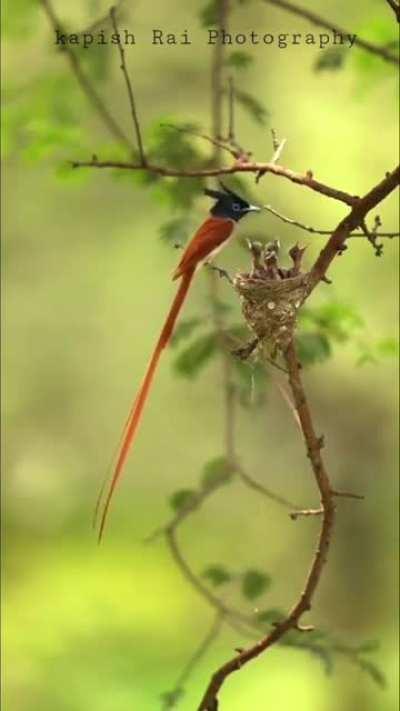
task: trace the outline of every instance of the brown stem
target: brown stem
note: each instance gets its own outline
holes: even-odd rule
[[[134,95],[130,78],[127,69],[125,59],[125,51],[121,43],[118,43],[118,47],[121,61],[121,69],[124,76],[128,94],[131,112],[134,128],[140,159],[141,165],[145,167],[146,161],[144,149],[138,117]],[[118,28],[116,18],[115,6],[110,9],[110,15],[114,31],[118,36]]]
[[[373,209],[392,192],[396,189],[400,182],[400,167],[398,167],[387,175],[379,184],[374,187],[363,197],[357,200],[349,214],[340,222],[315,262],[311,270],[308,293],[310,293],[325,275],[333,259],[342,251],[345,246],[345,242],[351,232],[362,224],[368,212]]]
[[[294,183],[308,188],[327,197],[337,200],[351,206],[357,203],[357,198],[341,190],[331,187],[316,180],[308,174],[301,174],[279,165],[269,162],[241,161],[229,166],[224,167],[189,169],[176,169],[149,163],[144,167],[140,164],[121,161],[101,161],[97,160],[87,161],[71,161],[72,168],[80,168],[85,167],[103,169],[141,170],[167,177],[217,177],[223,175],[248,172],[249,173],[271,173],[282,177]]]
[[[386,1],[395,14],[395,16],[397,20],[397,22],[400,22],[400,4],[395,1],[397,0],[386,0]]]
[[[262,0],[268,4],[273,5],[307,20],[314,25],[321,27],[330,31],[345,35],[354,34],[343,28],[321,17],[315,13],[294,3],[287,0]],[[354,42],[354,45],[377,56],[386,61],[397,65],[400,63],[398,58],[394,54],[384,47],[379,46],[360,38],[356,34]]]
[[[310,610],[314,594],[319,582],[322,570],[326,561],[334,519],[335,508],[328,475],[321,456],[322,440],[316,435],[309,407],[302,383],[296,351],[292,342],[286,353],[286,359],[289,375],[289,381],[301,424],[308,455],[316,483],[320,494],[322,512],[322,524],[314,557],[302,592],[298,601],[284,620],[278,623],[270,633],[260,641],[247,649],[242,651],[218,669],[212,677],[197,711],[211,711],[217,707],[219,691],[229,675],[241,668],[283,637],[285,633],[291,629],[299,627],[299,620],[303,613]]]
[[[222,120],[223,74],[224,45],[218,41],[214,48],[212,57],[211,78],[211,104],[212,134],[213,138],[219,140],[222,138]],[[217,21],[219,29],[227,29],[227,21],[229,9],[229,0],[217,0],[217,9],[218,17]],[[215,147],[214,157],[218,165],[220,155],[220,149],[217,144]]]
[[[269,212],[285,223],[299,228],[312,234],[323,235],[331,235],[334,231],[333,229],[327,230],[321,230],[302,223],[280,213],[269,205],[263,205],[262,207]],[[378,238],[381,237],[387,237],[392,238],[400,236],[400,232],[377,232],[374,236]],[[364,239],[364,235],[359,232],[349,234],[349,237],[356,237]]]
[[[262,495],[288,509],[292,510],[297,508],[296,505],[286,499],[278,494],[267,488],[254,479],[240,466],[237,469],[240,477],[245,485],[261,494]]]

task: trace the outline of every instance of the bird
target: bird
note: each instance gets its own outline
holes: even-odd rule
[[[248,213],[261,211],[260,207],[251,204],[220,182],[221,191],[205,188],[204,193],[215,201],[206,219],[199,227],[186,248],[173,276],[173,280],[180,280],[180,284],[153,352],[148,363],[146,371],[126,423],[102,510],[98,535],[99,543],[102,538],[111,502],[114,492],[123,472],[129,452],[132,447],[162,352],[170,342],[176,321],[184,303],[195,273],[205,262],[209,262],[230,240],[237,224]],[[103,487],[98,500],[103,498]],[[96,512],[99,507],[99,500]]]

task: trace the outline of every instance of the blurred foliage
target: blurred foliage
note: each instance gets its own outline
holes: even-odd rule
[[[338,70],[343,68],[345,62],[349,55],[348,50],[338,47],[332,47],[334,48],[329,48],[322,54],[318,56],[314,66],[315,71],[327,71]]]
[[[232,67],[239,70],[248,68],[253,62],[253,57],[249,53],[242,50],[237,50],[229,53],[225,60],[225,64],[230,67]]]
[[[271,577],[259,570],[248,570],[243,575],[241,586],[241,590],[244,597],[250,600],[257,598],[263,594],[269,587],[271,583]]]
[[[96,129],[93,111],[61,53],[36,34],[45,22],[38,3],[27,0],[13,0],[3,5],[2,30],[10,47],[15,46],[15,66],[4,90],[3,152],[10,165],[17,165],[25,190],[25,171],[34,170],[32,182],[41,181],[45,170],[53,171],[62,186],[42,193],[36,205],[34,188],[25,196],[27,216],[22,235],[17,214],[9,259],[17,261],[12,277],[15,327],[21,330],[12,387],[21,404],[12,403],[12,422],[18,446],[11,442],[11,483],[17,491],[10,527],[16,554],[11,561],[10,605],[13,664],[10,677],[17,701],[14,708],[73,711],[91,708],[117,711],[135,706],[144,709],[149,696],[140,687],[132,701],[132,639],[139,638],[145,674],[140,666],[135,671],[152,695],[163,679],[153,660],[161,649],[168,649],[168,657],[158,657],[160,668],[176,669],[176,659],[170,651],[183,620],[191,618],[186,637],[198,639],[192,600],[179,579],[170,596],[179,600],[173,613],[165,615],[165,599],[160,598],[159,620],[152,591],[162,589],[161,573],[170,574],[171,562],[158,561],[152,570],[151,591],[138,590],[139,580],[151,574],[142,567],[143,554],[136,556],[134,574],[125,563],[133,552],[117,538],[97,579],[91,574],[88,555],[75,541],[85,528],[87,501],[80,510],[76,502],[87,482],[88,460],[95,460],[104,424],[98,419],[100,389],[104,386],[104,372],[97,372],[94,355],[103,345],[93,316],[94,351],[90,351],[90,327],[76,316],[93,284],[86,283],[91,259],[101,270],[99,254],[86,253],[72,234],[64,234],[67,250],[58,242],[55,262],[53,226],[70,210],[65,192],[61,208],[56,195],[65,183],[100,182],[97,171],[72,170],[68,160],[98,155],[101,160],[127,159],[126,149]],[[398,353],[398,342],[389,336],[369,338],[357,309],[337,300],[302,309],[297,336],[300,357],[305,366],[325,362],[340,345],[349,344],[358,354],[358,364],[375,364]],[[200,130],[204,93],[192,107],[194,72],[175,76],[187,93],[184,108],[196,121],[150,113],[159,96],[151,86],[145,107],[153,122],[144,132],[148,159],[173,168],[202,167],[210,164],[212,149],[189,132]],[[144,171],[125,171],[110,172],[110,177],[149,191],[155,207],[167,208],[169,216],[159,228],[165,244],[183,244],[191,234],[204,184],[202,179],[164,178]],[[225,69],[246,78],[244,91],[239,80],[235,96],[245,120],[264,131],[271,114],[259,97],[267,95],[270,106],[274,77],[267,67],[271,60],[227,47]],[[205,388],[208,383],[204,371],[220,353],[221,344],[207,313],[181,321],[174,334],[174,372],[189,380],[202,376]],[[385,677],[369,656],[379,650],[375,640],[352,646],[338,643],[332,634],[318,630],[306,633],[293,630],[279,644],[314,655],[330,674],[336,658],[342,655],[382,687]],[[363,86],[375,92],[379,81],[393,75],[393,69],[380,59],[360,50],[350,52],[338,48],[319,53],[312,65],[318,73],[334,70],[354,79],[356,95]],[[205,565],[202,575],[209,585],[218,590],[228,584],[249,603],[271,592],[272,576],[248,562],[245,570],[221,563]],[[198,485],[179,488],[168,497],[174,515],[195,510],[209,493],[232,482],[236,476],[223,455],[208,459],[200,469]],[[93,47],[89,50],[74,49],[82,67],[117,117],[119,112],[113,70],[118,69],[118,57],[111,47]],[[247,407],[263,403],[269,378],[261,364],[232,358],[234,385],[241,403]],[[359,35],[397,51],[396,29],[389,13],[366,10],[366,24],[357,29]],[[326,123],[323,100],[315,100],[312,92],[322,91],[317,74],[302,77],[302,91],[312,102],[312,121]],[[233,320],[231,306],[220,300],[217,307],[226,321],[226,337],[234,343],[248,341],[248,331]],[[298,135],[301,111],[291,111],[293,97],[281,110],[286,135]],[[255,619],[268,630],[286,614],[272,605],[255,613]],[[216,23],[216,1],[194,7],[203,28]],[[74,443],[74,456],[63,465],[64,453],[45,459],[46,446],[52,454],[59,437]],[[40,286],[54,272],[66,293],[57,304],[55,281],[40,302]],[[384,518],[369,537],[370,548],[385,552]],[[279,76],[279,92],[294,91],[305,62],[301,59],[292,80]],[[163,695],[164,708],[171,708],[183,699],[183,687]],[[243,529],[239,522],[228,545],[239,559]],[[242,177],[232,176],[228,183],[249,197],[253,189]],[[154,82],[163,106],[165,73],[177,68],[160,62],[163,80]],[[351,579],[346,577],[350,599],[357,599],[351,585],[361,560],[351,558]],[[202,531],[201,542],[207,552],[216,536],[211,525]],[[79,4],[94,19],[107,7],[93,2]],[[67,502],[74,499],[74,510],[64,525],[60,501]],[[97,209],[106,223],[110,208],[106,191]],[[137,623],[132,601],[152,611]],[[83,264],[82,271],[70,274],[70,254],[75,250],[73,262]],[[300,149],[299,161],[306,150],[318,157],[314,134],[312,144]],[[256,84],[260,69],[265,70],[268,91]],[[52,237],[41,242],[48,211]],[[33,40],[36,49],[25,57],[23,44]],[[91,444],[88,422],[93,420],[97,434]],[[224,526],[241,512],[228,509]],[[280,524],[271,511],[267,524],[277,528]],[[286,667],[294,674],[299,662],[288,660]],[[39,442],[40,455],[32,456],[32,441]],[[242,1],[233,4],[251,10],[256,4]],[[68,365],[60,374],[56,365],[66,357]],[[76,364],[71,343],[81,345]],[[148,8],[147,22],[154,23],[154,8]],[[36,502],[44,486],[43,510]],[[367,153],[358,124],[361,153]],[[156,487],[147,500],[150,508],[155,498]],[[73,480],[75,470],[80,478],[75,491]],[[372,691],[363,700],[371,708]],[[117,266],[122,274],[126,252]],[[64,497],[63,476],[70,487]],[[181,617],[168,629],[173,614]],[[345,548],[352,546],[353,527]],[[346,690],[351,708],[358,707]],[[19,483],[23,466],[29,473]],[[251,454],[255,451],[252,421]],[[291,708],[299,703],[295,691]],[[61,354],[53,350],[58,339]],[[66,411],[70,406],[74,428]],[[148,633],[153,622],[157,634]],[[171,405],[172,418],[179,410]],[[112,421],[115,410],[106,411]],[[47,536],[53,536],[46,552]],[[41,267],[35,272],[35,258]],[[31,244],[24,235],[34,236]],[[62,282],[65,261],[66,281]]]
[[[265,126],[270,115],[268,110],[260,100],[248,92],[241,89],[235,88],[235,99],[248,113],[253,120],[258,124],[262,126]]]
[[[203,577],[207,579],[214,587],[218,587],[232,580],[232,576],[227,570],[225,566],[219,565],[210,565],[202,573]]]

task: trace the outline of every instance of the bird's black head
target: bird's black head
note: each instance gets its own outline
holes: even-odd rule
[[[216,199],[217,201],[210,211],[213,216],[239,221],[243,217],[250,212],[254,211],[258,211],[262,208],[250,204],[220,182],[221,190],[204,189],[204,193],[208,196]]]

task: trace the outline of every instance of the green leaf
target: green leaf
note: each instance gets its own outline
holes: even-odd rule
[[[256,618],[260,623],[264,623],[270,625],[274,623],[278,623],[282,621],[286,618],[286,614],[282,610],[275,608],[271,608],[264,610],[257,613]]]
[[[218,0],[209,0],[202,8],[199,13],[199,19],[202,26],[206,28],[216,26],[218,22]]]
[[[375,683],[381,688],[385,688],[387,684],[386,678],[381,669],[374,663],[369,660],[359,659],[358,663],[361,669],[368,674]]]
[[[380,642],[377,640],[366,640],[366,641],[357,646],[356,651],[361,654],[365,654],[375,652],[380,648]]]
[[[20,39],[33,34],[36,22],[39,15],[39,4],[30,0],[10,0],[7,2],[2,3],[1,14],[2,34],[16,39]]]
[[[195,490],[187,489],[183,489],[175,492],[169,497],[169,503],[171,507],[174,511],[178,511],[189,508],[193,507],[197,502],[198,498],[198,494]]]
[[[239,50],[230,52],[225,61],[226,65],[234,68],[239,70],[248,68],[250,64],[252,64],[254,60],[250,53]]]
[[[269,587],[271,583],[270,577],[264,573],[255,569],[251,569],[244,573],[242,580],[242,593],[247,599],[252,600],[263,594]]]
[[[377,350],[378,354],[384,357],[399,357],[399,340],[393,337],[387,337],[378,341],[376,345]]]
[[[191,135],[190,131],[194,130],[198,127],[192,123],[179,122],[169,117],[161,117],[152,126],[147,133],[147,143],[149,159],[153,159],[157,158],[158,163],[178,169],[183,169],[194,166],[197,160],[198,167],[201,167],[202,156],[195,142],[197,138]]]
[[[299,334],[296,339],[298,355],[300,360],[303,365],[309,365],[324,361],[331,356],[331,347],[328,339],[325,334],[314,332],[304,332],[306,333]]]
[[[316,327],[331,338],[339,342],[345,342],[355,335],[355,332],[364,326],[364,322],[356,309],[352,306],[339,302],[333,301],[324,304],[318,307],[310,308],[304,307],[300,314],[300,322],[304,327],[312,330]]]
[[[90,47],[85,49],[82,45],[78,46],[75,51],[81,62],[89,71],[95,81],[105,81],[108,77],[112,59],[114,55],[113,52],[114,46],[110,44],[108,45],[98,45],[94,43]]]
[[[265,107],[259,100],[249,93],[242,90],[236,90],[235,95],[236,99],[242,106],[252,117],[257,123],[263,126],[265,125],[269,116],[269,112]]]
[[[201,481],[201,485],[202,489],[207,491],[224,483],[228,483],[232,479],[233,475],[232,467],[225,457],[219,457],[210,461],[204,466]]]
[[[213,565],[208,567],[203,571],[202,576],[209,580],[209,581],[215,588],[229,582],[232,580],[232,575],[228,572],[226,568],[220,565]]]
[[[369,17],[367,22],[362,27],[358,28],[358,35],[375,44],[388,47],[393,55],[398,56],[399,48],[398,37],[396,29],[396,25],[390,13],[386,13],[386,17],[380,14],[373,17]],[[359,51],[351,54],[352,60],[352,64],[363,78],[370,83],[382,78],[389,76],[392,70],[394,77],[395,66],[382,61],[380,57],[366,51]]]
[[[161,202],[165,203],[171,208],[189,210],[193,206],[195,202],[203,193],[205,183],[202,178],[191,178],[184,177],[180,178],[164,178],[162,182],[158,180],[154,195],[159,198]],[[189,160],[186,167],[190,166]],[[171,165],[174,165],[172,161]]]
[[[333,47],[329,49],[326,49],[323,53],[319,54],[314,66],[314,70],[317,72],[324,71],[335,71],[342,69],[348,56],[348,50],[340,47]]]
[[[359,351],[359,356],[356,363],[359,366],[367,364],[379,364],[382,358],[393,357],[397,358],[399,354],[399,343],[398,339],[391,337],[386,337],[375,342],[369,343],[358,343]]]
[[[180,321],[174,331],[171,341],[171,346],[174,347],[191,336],[194,331],[202,324],[203,320],[197,316],[193,318]]]
[[[162,225],[159,230],[161,239],[165,242],[170,243],[184,244],[187,240],[190,234],[191,220],[185,216],[181,216],[170,220]]]
[[[165,692],[160,695],[163,710],[166,711],[175,707],[182,699],[185,693],[185,691],[181,686],[171,691]]]
[[[204,336],[200,336],[182,351],[174,361],[174,368],[179,375],[189,378],[194,378],[208,362],[217,351],[218,347],[218,343],[215,334],[211,333]]]

